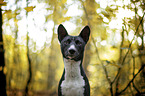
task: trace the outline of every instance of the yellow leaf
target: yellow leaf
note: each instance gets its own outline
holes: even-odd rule
[[[67,0],[63,0],[60,2],[65,3],[66,3]]]
[[[3,15],[4,19],[8,19],[8,20],[12,18],[13,18],[12,10],[5,10],[4,14],[3,12],[4,17]]]
[[[31,6],[23,8],[28,12],[33,11],[33,9],[37,6]]]
[[[6,6],[7,3],[2,0],[0,0],[0,8],[2,6]]]
[[[6,11],[2,14],[11,14],[13,12],[10,10],[4,10]]]
[[[136,74],[138,71],[138,69],[136,68],[134,73]]]
[[[14,21],[17,25],[18,20],[19,19],[14,19]]]

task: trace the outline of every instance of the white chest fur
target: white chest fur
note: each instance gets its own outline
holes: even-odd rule
[[[82,75],[81,77],[80,65],[81,61],[68,60],[64,58],[65,75],[65,80],[62,82],[61,87],[62,91],[62,95],[67,96],[83,96],[84,90],[85,80],[84,82]]]

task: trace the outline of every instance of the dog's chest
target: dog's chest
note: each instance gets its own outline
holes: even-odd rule
[[[64,59],[65,73],[65,80],[61,82],[63,83],[61,85],[62,95],[67,96],[83,96],[84,92],[85,81],[83,80],[83,76],[81,76],[80,67],[80,65],[81,61],[77,61],[77,62],[70,60]]]
[[[84,81],[82,80],[77,80],[73,81],[72,79],[72,81],[68,81],[64,80],[62,83],[61,87],[62,93],[63,96],[84,96]]]

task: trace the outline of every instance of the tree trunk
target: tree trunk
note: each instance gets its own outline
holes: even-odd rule
[[[4,49],[3,42],[2,29],[2,11],[0,7],[0,62],[1,60],[0,65],[0,95],[3,96],[7,96],[6,93],[6,77],[4,73],[5,62],[4,57]]]
[[[26,44],[27,48],[27,53],[28,65],[29,63],[28,68],[29,74],[27,84],[26,82],[25,95],[26,96],[28,95],[28,88],[30,84],[30,83],[32,80],[32,74],[31,61],[29,53],[29,32],[27,32],[27,40]],[[27,6],[28,8],[28,0],[26,0]],[[26,18],[28,16],[28,12],[26,12]],[[28,25],[27,23],[27,27],[28,29]]]

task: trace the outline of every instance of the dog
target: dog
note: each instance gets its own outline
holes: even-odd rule
[[[64,63],[64,69],[63,74],[59,82],[58,89],[58,96],[90,96],[90,87],[88,79],[86,75],[82,66],[84,50],[85,50],[85,46],[87,43],[89,39],[90,34],[90,30],[89,26],[85,26],[82,30],[80,34],[77,36],[70,36],[67,32],[63,25],[61,24],[60,24],[57,31],[58,31],[58,39],[60,43],[61,49],[62,54]]]

